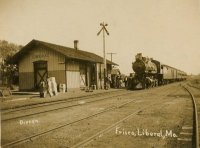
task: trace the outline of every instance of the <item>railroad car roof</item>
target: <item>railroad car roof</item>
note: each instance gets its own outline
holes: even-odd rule
[[[163,64],[160,65],[171,68],[177,70],[182,73],[186,74],[187,73],[183,71],[173,67]]]
[[[30,42],[25,46],[18,52],[14,55],[10,62],[13,63],[17,63],[20,59],[22,57],[28,53],[31,50],[35,47],[38,46],[51,50],[55,51],[63,55],[68,58],[75,59],[79,60],[92,62],[97,63],[103,63],[103,58],[100,56],[93,53],[77,49],[72,48],[59,45],[46,42],[33,39],[31,42]],[[115,63],[108,60],[107,59],[107,64],[115,65],[119,65]]]

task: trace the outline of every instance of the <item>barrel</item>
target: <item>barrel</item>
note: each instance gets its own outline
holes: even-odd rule
[[[59,84],[59,92],[64,93],[65,93],[66,88],[66,84]]]

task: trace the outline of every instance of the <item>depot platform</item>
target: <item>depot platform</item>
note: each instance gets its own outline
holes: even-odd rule
[[[26,106],[30,105],[39,104],[56,101],[61,100],[63,100],[75,98],[89,96],[96,94],[106,93],[116,91],[123,90],[121,89],[112,89],[104,90],[100,89],[102,90],[97,90],[89,91],[81,90],[71,91],[63,93],[58,93],[57,95],[50,97],[50,95],[48,95],[44,98],[40,98],[40,96],[39,92],[20,92],[14,91],[11,96],[9,96],[2,98],[1,96],[1,110],[3,110],[15,108]]]

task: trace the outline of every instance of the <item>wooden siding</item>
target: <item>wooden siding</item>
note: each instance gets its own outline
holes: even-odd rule
[[[65,63],[65,57],[62,55],[54,51],[41,48],[38,47],[38,48],[33,49],[25,55],[24,56],[20,61],[19,64],[19,88],[22,90],[29,90],[34,88],[34,66],[33,62],[40,61],[47,61],[47,68],[49,76],[56,77],[56,80],[58,80],[58,83],[65,83],[65,66],[64,61]]]
[[[86,77],[87,83],[86,83],[89,88],[91,84],[91,67],[89,65],[87,66]]]
[[[20,82],[19,80],[19,86],[20,90],[30,90],[34,89],[34,73],[32,72],[22,72],[20,73],[19,74],[19,78]]]
[[[65,84],[66,83],[65,80],[65,70],[58,70],[56,71],[48,71],[48,76],[51,77],[55,77],[57,85],[58,84]]]
[[[96,83],[97,89],[100,89],[101,87],[101,83],[100,79],[101,75],[101,70],[100,72],[101,66],[100,68],[101,64],[99,62],[98,64],[97,62],[95,71],[96,75]]]
[[[101,89],[105,88],[104,87],[104,65],[102,64],[100,64],[100,79]]]
[[[80,77],[80,72],[79,68],[80,70],[79,66],[80,68],[80,63],[76,61],[68,59],[66,59],[66,83],[67,89],[72,89],[79,88],[80,90],[80,82],[81,84]]]
[[[80,74],[80,88],[85,88],[86,86],[86,75],[84,74]]]
[[[69,71],[79,71],[79,62],[78,62],[71,60],[66,60],[66,70]]]
[[[19,62],[19,81],[20,85],[19,86],[21,90],[29,90],[34,88],[34,67],[33,62],[40,61],[47,61],[47,65],[48,76],[53,77],[55,77],[58,84],[60,83],[64,83],[67,85],[67,89],[84,87],[85,85],[89,86],[92,84],[96,84],[97,88],[103,88],[104,78],[104,73],[103,64],[97,63],[95,65],[95,70],[94,67],[93,63],[87,63],[70,59],[65,58],[65,56],[61,54],[51,50],[40,47],[37,47],[27,52]],[[106,66],[108,67],[108,73],[110,73],[110,66]]]
[[[80,88],[80,72],[72,71],[66,71],[67,85],[67,89],[76,88]]]
[[[107,74],[111,74],[112,65],[111,67],[111,65],[107,65]]]
[[[19,86],[20,90],[30,90],[34,89],[34,73],[30,72],[24,72],[26,73],[22,72],[24,73],[19,73],[19,77],[20,81],[19,82]],[[65,71],[49,71],[48,74],[50,77],[55,77],[57,84],[65,84]]]
[[[82,88],[86,87],[87,83],[86,85],[86,64],[84,63],[80,63],[79,67],[80,71],[80,87]]]
[[[33,49],[22,58],[19,63],[19,73],[22,72],[32,72],[34,71],[33,66],[33,62],[42,60],[44,61],[48,61],[48,71],[61,70],[65,70],[65,66],[64,61],[65,63],[65,57],[63,55],[51,50],[49,50],[42,48],[37,48]]]

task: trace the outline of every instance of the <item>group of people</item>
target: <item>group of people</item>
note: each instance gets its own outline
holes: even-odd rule
[[[127,77],[123,77],[120,75],[113,75],[111,78],[111,83],[110,83],[112,88],[121,88],[126,87],[127,83]]]
[[[57,84],[55,78],[56,77],[48,77],[46,81],[46,82],[43,80],[40,81],[39,86],[39,90],[40,96],[41,98],[45,98],[48,93],[50,96],[51,97],[55,95],[57,95],[58,91]]]
[[[130,77],[119,75],[111,75],[111,77],[106,77],[106,82],[105,80],[106,84],[106,89],[113,88],[130,88],[132,84],[135,85],[134,87],[136,87],[137,84],[140,84],[141,86],[139,87],[142,87],[142,85],[141,81],[138,80],[135,76],[133,80],[130,80]],[[154,76],[147,76],[145,79],[144,83],[145,87],[144,85],[145,88],[149,88],[158,86],[158,80],[153,77]]]

